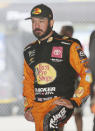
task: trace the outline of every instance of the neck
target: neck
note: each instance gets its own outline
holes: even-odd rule
[[[50,37],[53,33],[53,31],[51,31],[47,36],[39,40],[41,41],[45,40]]]

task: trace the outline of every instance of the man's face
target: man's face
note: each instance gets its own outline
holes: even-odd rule
[[[38,38],[40,38],[42,35],[43,37],[46,32],[48,28],[48,23],[49,25],[48,21],[48,18],[41,18],[33,17],[32,20],[32,27],[34,35]]]

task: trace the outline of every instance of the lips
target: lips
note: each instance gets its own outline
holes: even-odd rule
[[[38,29],[33,30],[36,31],[43,31],[39,29]]]
[[[37,30],[34,30],[34,32],[39,33],[43,31],[39,29],[35,29]]]

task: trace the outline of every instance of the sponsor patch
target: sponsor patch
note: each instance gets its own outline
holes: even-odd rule
[[[50,128],[58,128],[57,124],[58,120],[60,120],[65,119],[63,118],[67,116],[65,116],[66,112],[65,108],[63,108],[56,114],[54,114],[50,120]]]
[[[76,46],[76,49],[80,49],[80,46]]]
[[[47,41],[47,43],[49,43],[53,41],[53,37],[49,37]]]
[[[87,64],[88,60],[87,58],[86,60],[82,60],[81,63],[83,63]],[[85,67],[86,67],[86,66],[85,65]]]
[[[30,51],[28,52],[29,58],[33,57],[35,54],[35,50]]]
[[[55,79],[57,74],[55,68],[49,64],[47,63],[40,63],[35,66],[35,71],[36,79],[38,84],[43,85],[53,82]]]
[[[62,62],[63,62],[63,59],[51,58],[50,60],[57,63]]]
[[[88,69],[85,69],[86,74],[87,73],[91,73],[91,70],[87,68]]]
[[[84,63],[85,68],[89,68],[89,64],[88,63]]]
[[[43,11],[39,8],[35,8],[32,13],[33,14],[39,14]]]
[[[24,99],[24,106],[25,108],[28,104],[26,97]]]
[[[70,43],[64,42],[62,40],[61,44],[70,45]]]
[[[43,102],[51,99],[54,97],[45,97],[47,98],[36,97],[36,99],[35,100],[39,102]],[[56,95],[55,97],[57,97]]]
[[[35,94],[38,95],[54,95],[55,91],[56,91],[56,87],[48,87],[44,88],[35,88]]]
[[[65,40],[69,38],[68,36],[64,36],[63,39]]]
[[[28,62],[30,66],[34,61],[35,51],[35,50],[29,50],[28,53],[28,59],[29,57]]]
[[[56,47],[58,46],[54,46],[52,50],[51,57],[58,58],[62,58],[63,51],[63,47],[60,46]]]
[[[86,80],[86,81],[91,83],[92,81],[92,77],[91,73],[87,73],[85,80]]]
[[[77,50],[77,51],[79,55],[80,60],[87,58],[83,51],[80,49]]]
[[[84,88],[83,87],[79,87],[78,90],[77,88],[74,94],[74,97],[81,97],[82,96],[84,92]]]

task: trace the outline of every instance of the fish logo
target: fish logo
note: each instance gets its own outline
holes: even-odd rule
[[[35,68],[35,73],[36,79],[38,84],[43,85],[44,85],[48,84],[52,82],[56,79],[57,73],[54,67],[47,63],[40,63],[36,65]]]
[[[43,11],[39,8],[35,8],[32,13],[33,14],[39,14]]]

